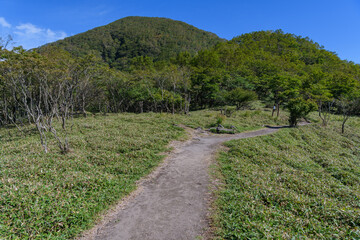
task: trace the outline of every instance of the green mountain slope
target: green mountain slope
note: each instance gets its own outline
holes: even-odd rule
[[[348,134],[341,134],[338,127],[341,123],[339,116],[332,116],[332,123],[326,128],[315,124],[298,128],[284,129],[270,136],[237,140],[224,144],[230,149],[219,154],[219,168],[224,184],[218,194],[215,208],[217,212],[216,219],[218,239],[360,239],[360,185],[359,136],[359,117],[352,118],[348,128],[353,130]]]
[[[61,47],[76,56],[81,56],[92,53],[100,57],[112,67],[122,68],[131,59],[138,56],[146,56],[151,57],[155,60],[166,60],[183,51],[194,53],[202,49],[211,47],[222,41],[219,37],[212,33],[201,30],[183,22],[173,20],[164,18],[144,17],[127,17],[104,26],[93,29],[88,31],[56,42],[48,45]]]
[[[360,65],[341,59],[333,52],[326,50],[319,44],[307,38],[284,32],[280,30],[274,31],[261,31],[244,34],[233,39],[219,44],[208,50],[200,51],[192,62],[198,74],[192,77],[193,85],[197,95],[192,97],[193,106],[197,104],[199,109],[205,106],[213,106],[217,104],[223,104],[224,100],[218,96],[237,87],[243,88],[255,91],[260,99],[271,103],[287,103],[289,99],[301,97],[305,99],[315,99],[322,95],[332,98],[338,99],[347,94],[354,94],[360,86]]]

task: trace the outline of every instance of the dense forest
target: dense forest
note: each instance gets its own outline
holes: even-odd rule
[[[283,107],[290,111],[290,125],[296,125],[298,120],[317,109],[324,125],[327,125],[329,111],[343,115],[343,127],[350,115],[357,114],[359,106],[360,65],[342,60],[334,53],[326,50],[320,45],[307,38],[279,31],[259,31],[241,35],[229,41],[222,40],[215,35],[195,28],[184,23],[167,19],[130,17],[115,22],[37,49],[26,51],[20,47],[9,50],[4,47],[0,48],[1,59],[0,64],[0,125],[14,124],[20,129],[26,123],[34,124],[40,135],[46,152],[46,132],[51,132],[57,138],[61,151],[67,151],[68,147],[66,122],[70,118],[80,114],[85,116],[90,113],[127,112],[150,112],[187,113],[191,110],[218,107],[232,106],[234,110],[247,107],[250,102],[259,99],[278,111]],[[54,120],[60,120],[64,134],[60,135],[54,125]]]
[[[203,31],[183,22],[164,18],[148,17],[126,17],[104,26],[96,28],[80,34],[47,45],[54,47],[59,47],[66,50],[76,57],[83,57],[91,53],[96,56],[103,59],[109,66],[120,70],[127,69],[129,64],[135,56],[145,56],[150,57],[156,61],[161,60],[167,61],[172,57],[176,57],[177,54],[184,51],[194,54],[200,50],[208,48],[213,46],[220,42],[224,41],[214,34],[209,32]]]

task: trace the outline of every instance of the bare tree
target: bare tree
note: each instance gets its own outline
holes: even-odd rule
[[[47,138],[45,132],[48,130],[44,116],[43,100],[44,96],[45,98],[43,89],[40,85],[43,83],[43,79],[36,79],[34,73],[38,68],[34,65],[34,61],[25,61],[30,59],[22,58],[21,53],[14,56],[15,58],[13,62],[9,62],[11,67],[10,68],[8,76],[11,82],[11,86],[13,95],[15,100],[18,93],[19,97],[19,105],[21,105],[25,111],[27,115],[28,119],[30,123],[34,123],[39,134],[40,138],[41,144],[46,152],[48,152],[47,142]]]
[[[345,129],[345,125],[349,118],[354,115],[357,114],[358,114],[359,110],[360,102],[358,98],[352,99],[351,98],[342,96],[337,101],[338,108],[342,115],[342,125],[341,132],[344,133]]]
[[[13,37],[10,35],[9,35],[5,38],[0,37],[0,50],[3,49],[7,49],[7,48],[13,41]]]
[[[69,148],[67,125],[67,121],[71,116],[71,112],[73,108],[74,96],[79,84],[78,78],[73,78],[74,68],[70,68],[64,62],[58,63],[64,56],[56,54],[51,57],[45,57],[33,52],[27,52],[20,48],[6,55],[6,60],[2,65],[3,72],[2,76],[8,80],[8,88],[11,93],[12,99],[14,101],[13,106],[18,106],[25,114],[30,124],[34,124],[40,137],[40,141],[46,153],[48,152],[48,131],[52,134],[57,141],[61,152],[67,152]],[[11,112],[7,103],[3,103],[7,117],[17,126],[15,116],[8,113]],[[59,124],[54,124],[54,119],[59,120]],[[62,129],[61,135],[57,129]],[[55,127],[58,125],[62,127]]]
[[[317,102],[318,106],[318,110],[319,116],[322,121],[323,126],[327,126],[328,123],[330,119],[332,109],[333,109],[335,101],[333,100],[326,101],[320,100]]]
[[[73,100],[74,93],[77,87],[77,83],[70,80],[66,80],[56,84],[58,89],[54,95],[50,88],[44,88],[44,92],[46,92],[47,96],[47,104],[50,110],[46,117],[47,122],[46,122],[49,129],[57,141],[61,152],[65,153],[69,151],[69,145],[67,123],[68,119],[70,119],[71,115],[72,106],[74,101]],[[61,128],[63,132],[63,138],[61,138],[58,132],[54,126],[53,121],[56,116],[60,120]]]

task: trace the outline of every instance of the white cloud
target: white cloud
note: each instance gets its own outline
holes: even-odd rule
[[[21,24],[15,27],[13,34],[14,33],[15,34],[14,38],[17,45],[22,45],[25,49],[29,49],[37,47],[43,45],[47,43],[56,41],[64,38],[68,36],[67,35],[66,33],[62,31],[54,31],[50,29],[42,28],[41,28],[30,23],[24,23],[26,24]]]
[[[43,30],[30,23],[25,23],[27,24],[21,24],[17,26],[16,25],[16,29],[20,30],[21,31],[23,32],[14,32],[20,34],[20,35],[23,34],[37,34],[42,32]]]
[[[8,35],[12,36],[13,41],[10,44],[10,46],[22,46],[26,49],[30,49],[38,47],[42,45],[62,39],[68,36],[64,31],[57,31],[50,29],[37,26],[31,23],[24,23],[13,26],[6,21],[4,17],[0,17],[0,39],[6,39]]]
[[[3,27],[7,28],[11,28],[11,24],[8,23],[5,19],[6,18],[0,17],[0,25]]]

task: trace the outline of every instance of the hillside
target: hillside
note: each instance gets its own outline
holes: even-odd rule
[[[122,72],[99,63],[91,57],[73,59],[69,53],[56,49],[42,53],[20,50],[2,51],[4,61],[0,61],[0,90],[2,94],[0,122],[0,140],[1,164],[4,170],[0,174],[0,199],[1,205],[0,238],[71,239],[95,223],[104,211],[135,189],[137,181],[148,174],[160,163],[168,142],[184,136],[184,131],[177,126],[209,128],[221,124],[227,128],[233,128],[240,132],[254,130],[266,125],[293,125],[303,118],[310,119],[313,125],[299,128],[284,128],[272,136],[238,140],[226,144],[229,151],[220,152],[215,168],[222,183],[215,197],[213,216],[214,235],[221,239],[307,238],[312,239],[345,238],[359,238],[359,192],[360,172],[359,168],[360,92],[360,66],[342,59],[309,39],[279,31],[261,31],[247,34],[202,50],[192,56],[185,53],[178,55],[176,59],[154,64],[148,58],[145,65]],[[72,53],[79,56],[91,52],[102,56],[100,50],[90,49],[88,43],[98,46],[89,38],[76,40],[89,48],[74,47]],[[315,113],[309,117],[309,113],[316,110],[325,113],[341,113],[321,122]],[[127,55],[109,64],[121,68],[132,56]],[[141,44],[125,42],[129,52],[138,54]],[[200,109],[211,108],[218,111],[203,110],[189,113],[190,109]],[[165,51],[151,57],[160,61]],[[273,114],[273,105],[282,111]],[[97,38],[96,29],[89,31]],[[110,37],[111,27],[106,26]],[[200,160],[190,155],[189,159]],[[247,107],[253,110],[242,110]]]
[[[277,30],[275,31],[261,31],[244,34],[226,42],[218,44],[213,48],[200,52],[191,63],[197,68],[197,76],[193,76],[193,86],[197,92],[193,99],[193,106],[197,104],[199,109],[205,106],[223,104],[223,98],[217,96],[238,87],[255,91],[259,98],[268,102],[280,104],[287,103],[289,99],[294,99],[299,97],[315,99],[324,94],[331,98],[337,99],[341,96],[352,94],[358,90],[360,75],[360,65],[340,59],[335,53],[325,49],[319,44],[307,38]]]
[[[0,128],[0,137],[2,141],[0,145],[1,159],[0,164],[4,170],[0,172],[0,203],[2,207],[0,214],[0,239],[71,239],[83,230],[92,225],[101,212],[134,190],[136,181],[150,173],[162,160],[164,156],[159,153],[169,150],[166,146],[171,140],[184,138],[184,131],[175,124],[179,124],[205,128],[215,123],[218,113],[213,111],[200,111],[187,115],[178,115],[151,113],[137,114],[111,114],[107,116],[96,115],[85,118],[75,118],[71,135],[72,151],[65,155],[56,150],[57,146],[56,142],[49,139],[49,148],[52,154],[45,154],[38,143],[38,135],[29,128],[25,138],[15,129]],[[286,118],[272,119],[268,111],[242,111],[232,118],[227,119],[226,124],[235,125],[238,130],[245,131],[257,128],[265,123],[272,124],[282,124],[286,123]]]
[[[218,239],[359,239],[360,211],[360,190],[359,133],[359,117],[354,117],[349,124],[353,132],[343,135],[339,133],[340,120],[339,116],[332,116],[332,121],[327,128],[315,124],[295,129],[284,129],[270,136],[232,141],[227,143],[228,151],[223,151],[218,159],[218,171],[223,183],[221,190],[216,193],[217,199],[215,206],[216,212],[215,223],[217,227]]]
[[[56,141],[50,140],[51,155],[43,153],[38,143],[38,136],[30,130],[25,138],[15,129],[7,128],[0,128],[2,161],[0,200],[2,207],[0,237],[7,239],[71,239],[84,230],[92,226],[101,213],[119,200],[134,190],[136,181],[145,176],[161,163],[163,156],[158,154],[167,150],[166,144],[175,139],[184,139],[184,131],[176,125],[207,128],[217,122],[218,112],[205,110],[191,113],[191,115],[177,115],[153,113],[96,115],[86,118],[75,118],[71,135],[72,151],[65,155],[57,151]],[[237,140],[226,143],[227,148],[219,154],[213,169],[219,171],[216,175],[222,181],[213,210],[214,224],[219,239],[240,239],[247,238],[256,239],[273,238],[290,239],[295,236],[303,239],[358,238],[359,214],[359,134],[360,119],[356,117],[349,119],[348,132],[352,128],[352,133],[343,135],[339,133],[341,117],[333,115],[328,128],[322,127],[317,122],[317,114],[312,114],[312,125],[298,128],[285,128],[270,136]],[[224,125],[233,125],[242,132],[258,128],[265,124],[276,125],[286,124],[287,114],[283,113],[279,118],[272,118],[269,109],[240,111],[225,120]]]
[[[83,56],[87,54],[92,53],[100,57],[112,67],[122,68],[129,60],[137,56],[147,56],[157,60],[167,60],[180,52],[185,51],[192,53],[211,47],[222,41],[219,37],[212,33],[204,31],[183,22],[164,18],[146,17],[127,17],[104,26],[99,27],[77,35],[49,44],[49,46],[58,46],[70,52],[75,56]]]

